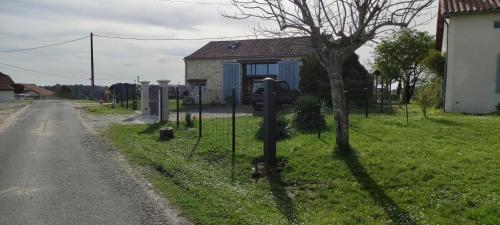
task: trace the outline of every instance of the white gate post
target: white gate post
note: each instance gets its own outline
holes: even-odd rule
[[[162,91],[161,92],[161,101],[159,101],[160,112],[161,114],[160,118],[162,118],[162,121],[160,122],[167,122],[169,119],[169,94],[168,89],[170,80],[159,80],[157,81]]]
[[[141,81],[141,108],[142,114],[148,114],[150,113],[149,104],[149,81]]]

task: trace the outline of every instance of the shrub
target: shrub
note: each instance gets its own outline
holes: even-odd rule
[[[499,114],[500,114],[500,104],[499,102],[496,106],[496,113]]]
[[[415,99],[416,101],[419,105],[421,109],[423,115],[426,119],[428,117],[427,115],[428,109],[432,107],[432,106],[436,106],[440,100],[439,92],[440,84],[440,83],[435,80],[434,81],[422,84],[422,85],[417,88],[415,95]]]
[[[286,118],[282,116],[278,116],[276,122],[276,128],[275,133],[277,141],[278,140],[285,139],[291,136],[290,133],[290,121]],[[260,140],[264,140],[264,125],[263,121],[262,121],[256,134],[256,138]]]
[[[194,127],[194,123],[193,118],[191,114],[192,113],[187,112],[185,116],[185,119],[186,127],[190,128]]]
[[[326,122],[324,116],[324,110],[325,106],[317,97],[311,96],[301,96],[296,100],[294,113],[295,113],[293,120],[294,125],[297,129],[306,130],[320,127],[322,128],[326,127]]]

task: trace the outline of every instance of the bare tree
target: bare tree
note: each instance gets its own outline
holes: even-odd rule
[[[311,36],[312,45],[321,61],[321,65],[327,70],[331,86],[331,92],[334,112],[337,150],[342,151],[350,151],[348,117],[342,75],[342,63],[359,48],[376,37],[380,33],[399,27],[407,27],[416,25],[415,17],[432,4],[435,0],[231,0],[232,4],[240,11],[234,15],[224,15],[228,17],[238,19],[256,18],[276,22],[279,27],[280,31],[262,30],[266,32],[277,33],[299,34]]]

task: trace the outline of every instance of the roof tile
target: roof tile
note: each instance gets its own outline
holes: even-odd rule
[[[500,11],[500,0],[441,0],[441,11],[445,16],[448,15],[468,13],[497,11]]]
[[[311,44],[310,37],[292,37],[290,38],[266,39],[238,40],[239,41],[216,41],[210,42],[201,48],[185,58],[186,59],[210,59],[233,58],[243,59],[258,58],[289,57],[301,57],[309,55],[314,52]]]

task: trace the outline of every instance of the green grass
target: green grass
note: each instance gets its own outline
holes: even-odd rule
[[[102,106],[98,103],[87,106],[86,107],[86,112],[97,115],[109,115],[107,114],[124,115],[133,114],[135,113],[133,109],[132,104],[133,103],[129,102],[129,107],[127,110],[125,103],[123,107],[116,103],[116,107],[113,107],[112,104],[106,103],[107,104],[102,104]],[[137,106],[140,111],[139,107],[141,106]]]
[[[150,181],[192,221],[202,224],[438,224],[500,224],[500,151],[500,116],[475,116],[441,113],[434,110],[427,121],[417,113],[411,112],[410,125],[406,127],[406,119],[399,113],[392,115],[372,115],[368,120],[361,115],[351,115],[351,143],[355,152],[341,155],[333,151],[334,135],[331,130],[325,131],[319,140],[314,132],[293,132],[292,137],[278,143],[278,155],[283,165],[281,172],[259,179],[252,178],[253,161],[262,155],[262,142],[256,140],[255,135],[260,119],[255,117],[238,118],[236,154],[233,159],[230,148],[229,136],[219,130],[215,135],[208,132],[216,127],[229,129],[230,121],[214,120],[204,121],[205,137],[197,141],[197,129],[182,129],[176,132],[176,138],[168,142],[158,142],[158,129],[164,125],[114,125],[106,132],[113,144],[134,164],[146,167]]]

